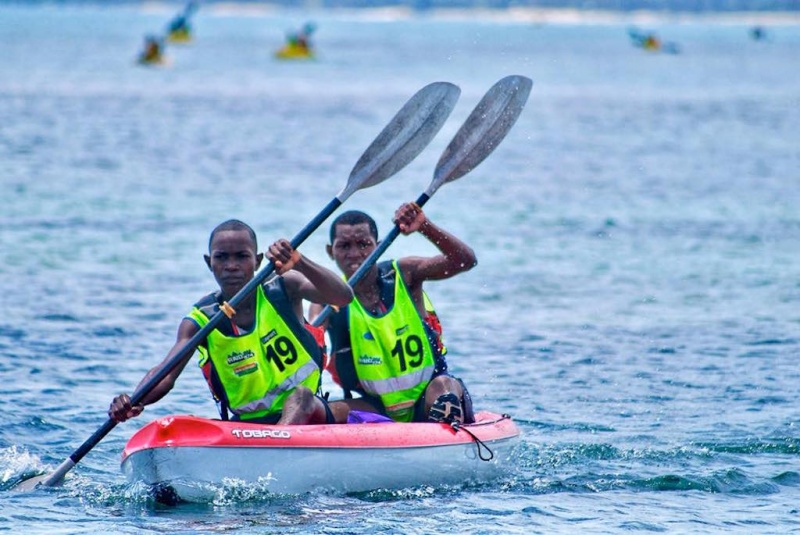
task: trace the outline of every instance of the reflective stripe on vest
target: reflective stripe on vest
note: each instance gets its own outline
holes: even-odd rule
[[[237,408],[231,408],[231,411],[245,419],[245,415],[258,412],[270,409],[281,394],[288,392],[300,385],[313,374],[318,373],[319,369],[313,361],[309,361],[304,365],[294,374],[286,379],[280,384],[274,387],[263,397]]]
[[[377,395],[383,395],[398,391],[410,389],[423,382],[429,381],[433,374],[434,366],[431,365],[402,376],[375,380],[370,380],[362,379],[360,382],[367,392]]]
[[[252,332],[239,336],[227,336],[215,328],[209,333],[206,343],[207,347],[199,346],[201,364],[210,359],[225,391],[230,410],[244,420],[263,416],[281,411],[285,400],[294,388],[302,384],[315,391],[319,383],[320,370],[309,351],[297,337],[265,295],[261,285],[256,290],[256,321]],[[208,323],[208,315],[195,307],[189,315],[201,328]]]
[[[394,303],[384,316],[376,317],[368,313],[357,299],[350,302],[348,316],[353,362],[360,384],[368,394],[379,396],[389,416],[397,421],[411,421],[413,417],[413,406],[422,395],[433,374],[435,363],[434,354],[421,318],[404,282],[396,261],[391,264],[395,270]]]

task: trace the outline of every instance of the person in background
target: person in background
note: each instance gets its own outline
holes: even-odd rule
[[[298,32],[288,35],[288,42],[293,46],[295,46],[307,52],[312,52],[313,47],[311,41],[311,37],[316,29],[316,25],[311,22],[307,22]]]
[[[192,31],[190,23],[191,18],[198,7],[197,2],[192,1],[187,4],[182,12],[170,21],[167,29],[167,33],[170,40],[177,42],[185,42],[191,40],[192,35]]]
[[[144,46],[139,58],[139,62],[145,64],[161,63],[163,60],[163,45],[160,39],[152,35],[146,35]]]
[[[654,33],[650,32],[644,33],[634,28],[631,28],[627,31],[633,45],[650,51],[656,51],[660,48],[661,44],[660,40]]]
[[[346,405],[351,410],[383,414],[397,421],[418,421],[473,422],[474,418],[470,396],[462,381],[448,373],[439,320],[423,288],[425,281],[448,279],[477,265],[476,255],[468,245],[430,221],[415,203],[405,203],[397,209],[394,220],[404,235],[420,233],[439,250],[439,254],[430,257],[412,256],[381,262],[371,267],[364,278],[354,286],[355,300],[328,317],[326,326],[331,342],[331,357],[328,368],[334,379],[345,390],[345,399],[331,402],[332,406]],[[378,246],[377,226],[371,217],[361,211],[348,211],[336,218],[331,227],[327,252],[348,279]],[[321,312],[322,306],[311,304],[308,314],[312,319]],[[351,397],[353,391],[359,394],[358,398]]]
[[[176,342],[161,364],[151,369],[140,382],[140,387],[174,356],[221,310],[227,310],[226,316],[199,345],[200,365],[219,406],[222,419],[228,419],[228,410],[234,414],[231,419],[250,422],[289,424],[332,423],[346,420],[346,412],[338,417],[332,413],[326,401],[317,395],[323,365],[320,347],[305,326],[302,301],[344,307],[352,300],[353,292],[336,274],[301,255],[283,238],[269,246],[268,257],[275,264],[277,275],[257,287],[255,292],[243,300],[232,314],[227,302],[252,280],[263,259],[263,253],[257,253],[257,238],[251,227],[238,220],[228,220],[217,226],[210,235],[208,255],[203,256],[220,289],[201,298],[179,324]],[[108,411],[109,417],[120,422],[139,415],[145,406],[156,402],[170,391],[191,357],[191,352],[147,394],[139,405],[132,405],[129,394],[118,395],[112,401]]]
[[[758,41],[762,41],[767,39],[767,34],[764,28],[760,26],[755,26],[750,29],[750,37],[754,40]]]

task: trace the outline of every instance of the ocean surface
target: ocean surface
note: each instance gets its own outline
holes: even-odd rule
[[[777,15],[764,24],[767,39],[753,40],[748,19],[687,18],[534,20],[518,16],[407,16],[396,12],[290,12],[223,5],[201,9],[194,18],[195,41],[167,47],[168,64],[146,68],[135,63],[145,35],[162,33],[176,6],[136,5],[117,7],[2,4],[0,13],[0,296],[0,533],[621,533],[799,533],[800,527],[800,24]],[[257,229],[261,245],[295,234],[343,189],[354,163],[399,108],[422,86],[441,79],[461,86],[462,97],[443,130],[417,159],[386,183],[355,193],[342,207],[367,210],[387,233],[394,208],[427,188],[442,150],[490,85],[508,74],[523,74],[535,81],[526,109],[502,145],[474,171],[441,189],[426,206],[428,217],[474,246],[480,265],[464,275],[426,286],[443,320],[451,370],[465,380],[478,408],[511,414],[523,434],[509,475],[495,481],[338,495],[275,496],[262,488],[225,487],[212,503],[164,507],[126,481],[119,467],[121,449],[134,431],[156,417],[178,413],[216,416],[199,370],[189,365],[173,391],[141,416],[114,429],[68,474],[64,486],[21,494],[11,488],[23,478],[51,471],[103,423],[112,396],[133,389],[173,344],[178,322],[195,300],[216,287],[202,260],[210,230],[225,218],[241,218]],[[281,62],[272,58],[287,33],[309,20],[317,22],[315,62]],[[632,47],[627,30],[634,25],[680,47],[679,55]],[[304,253],[334,270],[324,251],[327,223],[300,247]],[[410,236],[395,241],[391,256],[434,252],[422,237]]]

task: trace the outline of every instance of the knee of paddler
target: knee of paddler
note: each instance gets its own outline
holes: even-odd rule
[[[298,385],[289,397],[294,399],[298,402],[304,405],[313,401],[314,395],[312,391],[307,387],[302,385]]]

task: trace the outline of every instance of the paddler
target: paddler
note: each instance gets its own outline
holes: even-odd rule
[[[311,37],[316,29],[316,25],[311,22],[307,22],[300,30],[287,34],[286,43],[276,54],[280,57],[294,57],[303,58],[313,56],[313,46],[311,42]]]
[[[274,263],[277,275],[261,285],[233,311],[226,303],[254,277],[263,259],[263,253],[258,253],[256,235],[250,226],[238,220],[228,220],[217,226],[210,235],[208,253],[204,258],[220,289],[201,298],[179,324],[176,342],[161,364],[151,369],[140,382],[140,387],[165,364],[222,309],[227,315],[199,346],[199,363],[221,409],[221,418],[226,419],[229,410],[233,420],[272,424],[335,423],[337,419],[324,399],[317,395],[323,363],[319,345],[305,325],[302,301],[344,307],[351,301],[353,294],[349,286],[333,272],[315,263],[294,249],[288,240],[280,239],[269,247],[267,257]],[[154,388],[145,396],[141,405],[132,405],[129,394],[121,394],[113,399],[108,412],[110,418],[120,422],[139,415],[145,406],[156,402],[170,391],[193,354],[189,354]],[[346,407],[341,408],[346,411],[337,417],[339,422],[347,419]]]
[[[170,40],[178,42],[185,42],[191,40],[192,34],[190,19],[198,7],[197,3],[193,1],[187,4],[182,12],[169,22],[167,34]]]
[[[145,37],[145,41],[143,49],[139,57],[139,62],[144,64],[161,63],[163,60],[163,48],[161,40],[154,36],[149,35]]]
[[[289,42],[309,53],[312,51],[311,36],[316,29],[316,25],[312,22],[308,22],[297,32],[289,37]]]
[[[475,253],[467,244],[433,223],[415,203],[404,203],[395,211],[394,221],[404,235],[419,233],[439,250],[439,254],[427,257],[412,256],[376,263],[354,287],[355,299],[326,320],[331,344],[331,356],[328,368],[334,379],[345,390],[345,399],[330,403],[339,412],[338,405],[343,404],[356,411],[380,413],[398,421],[418,421],[473,422],[474,418],[470,396],[462,381],[448,373],[439,320],[423,288],[425,281],[448,279],[477,265]],[[361,211],[347,211],[335,219],[330,230],[330,242],[325,249],[346,278],[350,278],[378,245],[378,231],[374,219]],[[312,304],[308,313],[312,319],[321,312],[323,306]],[[350,392],[358,393],[360,398],[352,398]]]

